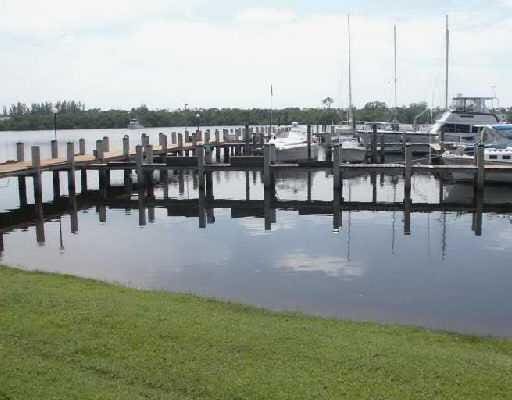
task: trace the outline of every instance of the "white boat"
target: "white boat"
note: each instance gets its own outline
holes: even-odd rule
[[[454,145],[471,145],[475,143],[479,132],[482,125],[495,125],[499,123],[497,115],[489,111],[486,102],[493,100],[493,98],[485,97],[464,97],[460,96],[454,98],[451,106],[432,127],[431,134],[439,136],[441,142]]]
[[[512,124],[493,124],[495,125],[476,126],[480,133],[480,141],[485,145],[484,154],[484,161],[485,165],[512,165]],[[453,150],[445,152],[442,156],[443,163],[449,165],[475,165],[474,157],[475,145],[460,145]],[[512,176],[510,173],[486,172],[485,179],[487,182],[500,183],[512,183]],[[470,172],[453,172],[452,176],[455,181],[471,181],[475,175]]]
[[[299,126],[298,123],[294,122],[290,130],[276,133],[268,143],[275,145],[276,154],[275,155],[275,161],[281,162],[290,161],[308,160],[307,130],[304,128]],[[312,138],[311,147],[311,158],[316,159],[318,155],[318,143],[314,142]]]
[[[337,139],[338,142],[341,146],[341,159],[343,163],[362,163],[366,161],[367,155],[367,148],[362,144],[354,137],[339,136]]]
[[[140,123],[138,119],[134,118],[132,119],[130,119],[130,120],[127,127],[129,129],[141,129],[145,127]]]

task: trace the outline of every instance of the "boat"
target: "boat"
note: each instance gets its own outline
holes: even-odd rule
[[[489,111],[486,103],[495,99],[491,97],[467,97],[459,96],[454,98],[451,106],[432,127],[431,133],[439,136],[441,142],[450,145],[461,145],[459,144],[473,145],[476,141],[481,125],[494,125],[500,123],[497,115]]]
[[[290,130],[283,130],[273,135],[268,144],[274,144],[276,151],[275,156],[275,160],[279,162],[290,161],[308,160],[308,154],[307,131],[304,127],[300,127],[297,122],[293,122]],[[316,159],[318,155],[318,143],[314,142],[312,138],[311,147],[311,158]]]
[[[141,129],[145,127],[140,123],[138,119],[134,118],[132,119],[130,119],[130,120],[127,127],[129,129]]]
[[[493,124],[495,125],[474,126],[479,131],[480,141],[485,147],[484,152],[484,161],[485,165],[508,165],[512,166],[512,124]],[[474,165],[475,161],[475,144],[460,144],[454,149],[446,151],[442,156],[443,163],[449,165]],[[500,183],[512,183],[512,176],[510,173],[490,172],[486,172],[485,179],[487,182]],[[472,181],[475,175],[470,172],[452,172],[452,177],[454,181]]]
[[[339,136],[334,138],[333,142],[341,144],[341,159],[343,163],[362,163],[366,161],[367,155],[367,147],[360,143],[358,139],[354,137],[345,136]]]

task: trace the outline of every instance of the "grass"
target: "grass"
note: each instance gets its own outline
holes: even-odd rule
[[[65,276],[25,272],[0,266],[0,399],[331,399],[510,399],[512,391],[512,341],[462,336],[407,327],[337,321],[284,313],[277,313],[185,295],[141,291]]]

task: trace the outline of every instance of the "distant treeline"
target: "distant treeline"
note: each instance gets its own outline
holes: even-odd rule
[[[3,112],[0,116],[0,131],[13,130],[42,130],[53,129],[54,121],[54,112],[57,111],[57,128],[62,129],[95,129],[126,128],[130,120],[135,118],[146,127],[190,126],[195,127],[198,123],[202,126],[242,125],[246,124],[255,125],[267,125],[270,121],[270,109],[243,109],[233,108],[193,110],[150,110],[144,105],[129,111],[123,110],[115,110],[87,109],[83,103],[74,101],[61,101],[54,104],[49,102],[28,105],[20,103],[3,108]],[[272,111],[272,121],[274,125],[285,125],[297,122],[304,124],[337,124],[348,119],[346,110],[327,107],[325,108],[287,108]],[[418,103],[396,109],[392,109],[382,102],[377,101],[368,103],[362,108],[356,110],[355,114],[358,121],[390,121],[396,118],[399,122],[412,124],[418,115],[427,110],[427,103]],[[430,123],[430,112],[426,112],[416,122],[421,123]],[[441,111],[435,109],[434,114]]]

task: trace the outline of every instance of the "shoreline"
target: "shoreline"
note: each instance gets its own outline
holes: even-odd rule
[[[512,388],[512,340],[471,336],[412,327],[337,320],[286,312],[277,312],[189,295],[138,290],[81,278],[0,267],[0,368],[7,373],[0,374],[0,398],[88,398],[92,397],[159,398],[173,394],[178,398],[391,398],[396,399],[427,398],[507,398]]]

